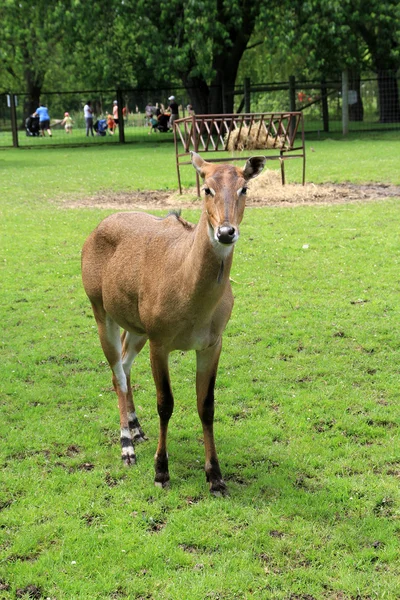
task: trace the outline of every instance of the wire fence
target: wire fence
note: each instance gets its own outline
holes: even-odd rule
[[[147,140],[151,131],[149,116],[146,112],[146,107],[151,106],[155,109],[164,110],[169,104],[168,97],[175,91],[167,90],[89,90],[69,92],[43,92],[39,101],[49,109],[51,138],[46,129],[43,134],[38,120],[32,116],[38,107],[37,103],[33,104],[28,94],[0,94],[0,147],[18,146],[23,147],[35,147],[65,145],[82,145],[140,141]],[[94,132],[87,132],[84,114],[84,107],[90,100],[93,111]],[[121,109],[122,124],[117,125],[114,121],[113,108],[118,98]],[[179,100],[184,99],[181,108],[181,114],[187,114],[186,106],[190,102],[181,92]],[[173,141],[172,130],[163,132],[163,138]],[[64,120],[67,112],[72,121],[66,129]],[[124,135],[121,141],[121,125],[123,125]],[[105,128],[99,126],[105,124]],[[13,121],[13,111],[15,116]]]
[[[177,98],[180,118],[189,116],[190,90],[176,87],[167,89],[91,90],[65,92],[46,91],[41,94],[41,103],[48,107],[51,120],[51,137],[45,132],[43,137],[39,128],[33,126],[31,117],[36,108],[28,94],[21,93],[0,94],[0,147],[32,147],[101,144],[142,141],[163,140],[173,143],[173,132],[167,127],[165,131],[152,128],[146,107],[152,106],[154,112],[168,106],[168,99],[172,94]],[[221,106],[231,105],[235,113],[301,111],[304,116],[306,137],[327,133],[342,133],[344,107],[348,117],[348,132],[400,130],[399,74],[388,73],[350,80],[346,92],[347,102],[343,103],[343,80],[317,81],[297,81],[292,76],[288,81],[256,84],[247,79],[244,84],[231,90],[220,89]],[[106,125],[103,132],[97,127],[93,135],[87,135],[83,108],[89,99],[93,108],[95,125],[101,121]],[[113,128],[108,126],[112,121],[114,102],[119,99],[121,123]],[[64,117],[67,112],[72,120],[72,128],[65,128]]]
[[[344,77],[332,80],[308,81],[296,80],[292,76],[289,81],[263,84],[244,84],[244,90],[235,88],[234,95],[242,98],[239,108],[244,107],[246,112],[250,106],[253,113],[268,106],[268,110],[280,110],[282,106],[292,111],[303,111],[306,135],[318,133],[343,133],[344,108],[346,108],[348,132],[400,130],[399,73],[383,72],[378,75],[374,74],[367,77],[350,77],[346,74],[346,89],[344,89]],[[344,105],[344,92],[348,102]]]

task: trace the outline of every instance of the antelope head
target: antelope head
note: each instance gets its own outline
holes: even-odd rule
[[[207,215],[210,239],[214,246],[232,248],[239,237],[239,226],[242,220],[246,202],[247,182],[260,174],[264,167],[266,160],[265,156],[258,156],[248,159],[243,169],[232,165],[205,162],[196,152],[191,152],[191,158],[193,166],[202,178],[204,183],[202,189],[204,193],[205,211]]]

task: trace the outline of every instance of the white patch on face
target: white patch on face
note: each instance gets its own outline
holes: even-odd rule
[[[230,255],[233,250],[235,243],[238,238],[238,236],[232,244],[223,244],[219,242],[216,236],[216,232],[212,226],[208,223],[208,232],[210,240],[215,251],[218,257],[222,259],[226,259]]]

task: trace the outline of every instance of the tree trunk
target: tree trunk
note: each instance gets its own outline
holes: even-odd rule
[[[234,99],[233,92],[240,61],[246,48],[254,28],[255,21],[259,11],[258,5],[249,0],[243,0],[241,9],[242,13],[242,20],[240,24],[232,24],[226,31],[227,36],[221,45],[216,46],[212,62],[212,67],[215,74],[209,86],[201,76],[189,79],[198,89],[189,91],[187,84],[188,78],[182,74],[182,80],[190,95],[195,112],[198,113],[197,106],[201,110],[200,114],[213,114],[234,113]],[[226,23],[227,17],[223,2],[219,0],[218,5],[218,21],[222,24]],[[193,66],[197,63],[193,62]]]
[[[182,75],[182,82],[189,96],[191,104],[192,104],[195,114],[208,114],[208,100],[210,91],[208,86],[205,80],[201,77],[191,77],[187,75]]]
[[[363,103],[361,95],[361,78],[360,74],[358,70],[349,70],[349,90],[356,93],[355,102],[349,104],[349,120],[354,122],[355,121],[363,121],[364,113]],[[349,100],[350,103],[350,97]]]
[[[379,121],[382,123],[391,123],[400,121],[400,108],[398,86],[395,72],[393,71],[378,69],[378,83],[379,105]]]
[[[25,126],[25,119],[33,113],[38,107],[40,103],[40,96],[44,78],[38,75],[28,68],[25,71],[25,77],[27,94],[24,100],[24,111],[22,116],[23,118],[23,129]]]

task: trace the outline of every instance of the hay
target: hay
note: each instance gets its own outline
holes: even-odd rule
[[[283,186],[281,182],[281,175],[280,170],[265,170],[256,178],[249,182],[249,205],[295,204],[303,204],[334,203],[346,201],[357,200],[367,197],[368,195],[357,189],[341,185],[316,185],[312,183],[306,183],[304,186],[300,184],[287,184]]]
[[[250,181],[246,205],[250,207],[275,206],[297,206],[331,204],[335,204],[347,202],[372,201],[393,197],[400,199],[400,186],[377,184],[362,185],[348,184],[319,184],[307,183],[304,187],[300,184],[287,184],[282,187],[280,170],[272,170],[264,169],[260,176]],[[54,201],[66,208],[73,208],[86,207],[119,210],[153,210],[177,208],[200,209],[202,205],[202,199],[198,199],[196,188],[185,189],[181,196],[178,192],[158,191],[100,192],[90,197],[65,198]]]
[[[234,130],[225,136],[226,149],[230,151],[238,151],[260,149],[278,149],[285,148],[285,136],[274,136],[270,133],[268,136],[264,125],[260,127],[260,123],[254,122],[250,127],[244,126]]]

